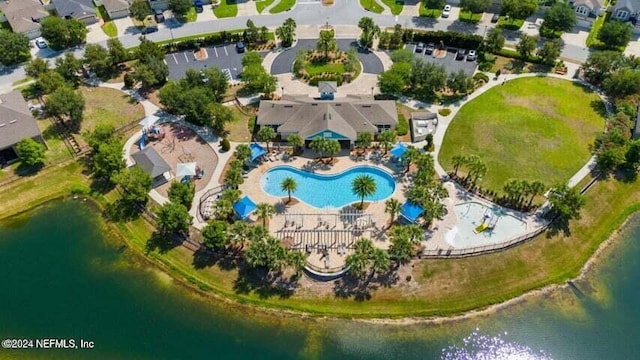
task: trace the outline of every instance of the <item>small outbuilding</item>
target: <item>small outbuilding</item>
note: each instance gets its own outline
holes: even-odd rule
[[[411,112],[411,134],[413,142],[417,142],[424,141],[428,134],[434,134],[437,127],[438,121],[437,114],[427,111],[422,111],[418,112]]]
[[[142,150],[131,155],[137,165],[141,167],[146,173],[148,173],[155,182],[159,180],[164,181],[170,178],[169,171],[170,173],[171,167],[167,163],[157,152],[152,146],[147,146]]]
[[[323,100],[334,100],[335,94],[337,91],[337,82],[333,81],[322,81],[318,83],[318,90],[320,94],[320,99]]]

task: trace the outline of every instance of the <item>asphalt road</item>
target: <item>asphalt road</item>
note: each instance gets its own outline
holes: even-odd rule
[[[300,39],[295,46],[284,51],[275,58],[270,71],[272,75],[277,75],[291,72],[296,55],[300,50],[315,49],[317,40],[315,39]],[[383,65],[379,58],[373,53],[366,51],[358,51],[358,57],[363,66],[363,73],[378,74],[384,71]],[[357,48],[356,39],[336,39],[339,49],[345,51],[351,48]]]
[[[477,61],[455,60],[456,53],[454,48],[449,48],[445,57],[441,58],[436,58],[431,55],[428,55],[423,52],[419,53],[415,52],[415,48],[416,44],[409,44],[405,47],[412,51],[417,59],[421,59],[428,62],[443,66],[447,73],[455,73],[462,70],[469,76],[473,75],[477,67]]]
[[[242,59],[245,53],[237,53],[234,44],[228,44],[211,47],[207,47],[208,58],[204,60],[195,60],[194,56],[192,51],[184,51],[168,54],[164,57],[169,68],[169,79],[173,80],[182,78],[188,69],[200,70],[212,67],[217,67],[228,73],[231,80],[239,80],[239,75],[242,70]]]

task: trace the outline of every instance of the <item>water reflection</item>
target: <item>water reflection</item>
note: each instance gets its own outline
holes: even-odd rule
[[[481,330],[477,328],[470,335],[462,339],[462,344],[458,345],[452,345],[442,351],[441,359],[446,360],[524,360],[546,360],[552,358],[542,350],[536,351],[524,345],[506,340],[502,337],[509,337],[507,332],[493,336],[481,334]]]

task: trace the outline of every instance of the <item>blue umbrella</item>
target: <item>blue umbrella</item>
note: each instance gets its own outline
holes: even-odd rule
[[[248,196],[244,196],[243,198],[234,203],[233,208],[237,215],[242,219],[244,219],[249,216],[252,212],[256,210],[257,206]]]

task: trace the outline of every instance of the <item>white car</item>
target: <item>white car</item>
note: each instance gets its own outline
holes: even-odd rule
[[[451,5],[447,4],[444,8],[442,13],[442,17],[444,18],[448,18],[450,16],[451,10],[452,9]]]
[[[41,38],[39,38],[35,40],[35,44],[38,48],[42,49],[47,48],[48,45],[47,44],[45,40]]]

